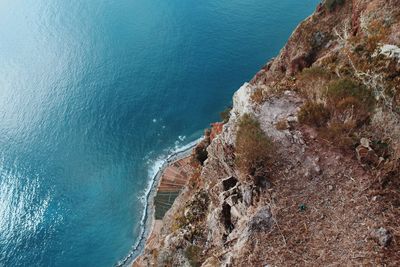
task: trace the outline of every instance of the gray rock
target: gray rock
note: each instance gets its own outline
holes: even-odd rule
[[[234,194],[230,196],[226,199],[226,201],[230,206],[234,206],[235,205],[238,203],[238,199],[239,199],[237,194]]]
[[[323,172],[322,171],[321,169],[317,164],[314,168],[315,173],[319,175]]]
[[[287,117],[287,122],[290,123],[294,123],[298,122],[298,120],[297,116],[291,116]]]
[[[386,247],[389,245],[393,237],[391,233],[385,228],[384,227],[380,227],[379,229],[374,230],[371,234],[371,235],[381,246]]]
[[[249,220],[248,224],[248,228],[249,232],[258,232],[265,231],[271,228],[271,227],[273,223],[272,215],[268,207],[263,207]]]
[[[230,212],[232,220],[235,219],[239,219],[243,216],[241,207],[239,206],[241,205],[234,205],[236,206],[232,206]]]
[[[360,140],[360,144],[364,147],[370,149],[370,140],[366,138],[361,138]]]
[[[242,190],[243,200],[244,205],[247,207],[251,206],[252,204],[253,197],[252,193],[252,189],[250,185],[245,185]]]
[[[313,37],[314,37],[313,39],[315,47],[316,46],[321,46],[325,41],[325,34],[322,32],[318,31],[316,32],[315,32]]]

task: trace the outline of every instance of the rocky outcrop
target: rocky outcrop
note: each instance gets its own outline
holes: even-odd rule
[[[386,247],[389,245],[392,240],[392,234],[386,229],[382,227],[381,227],[378,229],[374,230],[371,234],[371,235],[381,246]]]
[[[317,7],[316,12],[298,26],[278,56],[267,64],[249,83],[245,83],[233,96],[233,105],[228,122],[213,125],[212,137],[202,149],[206,149],[206,158],[164,219],[157,247],[147,248],[139,259],[140,265],[155,266],[298,266],[361,265],[398,266],[400,262],[399,246],[400,190],[399,146],[400,140],[398,107],[400,103],[400,68],[395,47],[399,47],[400,2],[395,0],[386,1],[380,0],[347,0],[328,8],[324,2]],[[255,177],[240,170],[237,165],[236,140],[240,120],[244,114],[249,114],[257,120],[262,131],[274,144],[271,163],[261,176]],[[339,103],[329,102],[326,93],[329,82],[344,78],[354,79],[354,83],[374,93],[374,105],[363,110],[362,119],[356,120],[357,95],[341,96]],[[299,113],[307,102],[322,104],[328,111],[327,121],[313,125],[302,121]],[[338,121],[349,128],[339,128]]]

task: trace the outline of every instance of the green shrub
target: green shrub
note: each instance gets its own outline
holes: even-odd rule
[[[374,110],[375,104],[375,99],[371,91],[366,87],[360,85],[354,81],[347,78],[345,78],[333,82],[329,85],[326,93],[328,106],[331,108],[332,113],[335,113],[337,119],[341,120],[343,122],[349,119],[349,116],[357,124],[365,121],[369,116],[370,112]]]
[[[317,66],[312,67],[304,69],[298,76],[297,82],[297,86],[300,92],[307,100],[314,101],[321,101],[323,98],[323,93],[328,83],[332,80],[333,76],[331,72],[330,72],[324,68]]]
[[[368,106],[372,107],[373,105],[374,99],[371,93],[371,91],[352,80],[347,78],[343,78],[333,82],[328,86],[327,96],[329,100],[333,101],[333,104],[337,104],[341,100],[347,97],[354,97],[360,101],[364,101]]]
[[[239,121],[237,134],[236,141],[236,161],[240,170],[246,174],[254,175],[258,172],[263,171],[272,160],[272,156],[273,144],[271,140],[266,136],[262,130],[258,121],[254,118],[248,114],[244,114]]]
[[[326,125],[330,118],[330,113],[328,109],[321,103],[312,102],[308,102],[304,105],[303,105],[298,115],[299,122],[310,126],[319,127],[317,128],[322,127]]]
[[[318,128],[318,132],[324,139],[328,140],[334,145],[342,149],[352,149],[357,142],[357,137],[359,130],[366,123],[368,123],[369,117],[375,106],[376,101],[370,89],[348,78],[344,78],[329,83],[326,87],[326,91],[323,97],[327,104],[318,103],[310,100],[303,105],[298,114],[299,122],[305,124]]]
[[[301,76],[305,76],[306,78],[307,79],[312,78],[319,77],[327,79],[330,79],[332,75],[331,74],[330,72],[320,66],[311,66],[313,67],[303,69],[300,75]]]
[[[337,6],[340,6],[344,4],[345,0],[325,0],[324,5],[326,9],[330,12],[334,10]]]

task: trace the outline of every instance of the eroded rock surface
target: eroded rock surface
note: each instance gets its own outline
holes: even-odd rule
[[[330,9],[323,3],[317,7],[316,12],[299,25],[277,57],[269,62],[250,82],[243,85],[234,95],[230,119],[224,124],[219,124],[207,148],[207,157],[166,216],[157,246],[148,246],[143,254],[136,262],[137,266],[347,266],[400,266],[399,226],[400,216],[399,196],[400,188],[399,175],[400,141],[398,104],[400,99],[400,68],[396,51],[400,44],[400,1],[364,0],[345,0]],[[312,78],[298,82],[302,72],[310,67],[318,70],[314,76],[319,75],[321,69],[329,73],[330,80],[350,76],[359,83],[372,91],[376,100],[376,106],[368,112],[369,119],[360,122],[356,138],[349,140],[357,143],[345,150],[330,139],[331,135],[319,127],[302,124],[299,118],[299,112],[306,102],[311,100],[326,104],[326,85]],[[245,114],[251,114],[260,124],[262,131],[274,142],[273,162],[263,176],[255,179],[239,170],[236,163],[235,145],[239,120]],[[345,122],[355,116],[350,108],[344,112]],[[320,90],[311,97],[305,88]],[[355,99],[346,99],[346,105]]]

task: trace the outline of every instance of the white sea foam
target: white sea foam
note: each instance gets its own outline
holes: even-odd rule
[[[133,261],[138,256],[140,251],[143,247],[150,230],[151,223],[152,217],[152,199],[156,190],[156,185],[160,177],[161,171],[170,163],[180,159],[182,157],[186,156],[194,146],[202,140],[202,137],[201,137],[183,146],[177,146],[169,151],[168,156],[161,156],[155,159],[151,164],[151,168],[149,168],[148,173],[149,180],[145,190],[140,199],[144,206],[144,208],[140,222],[140,232],[138,237],[131,250],[127,256],[116,264],[116,266],[129,266]]]

